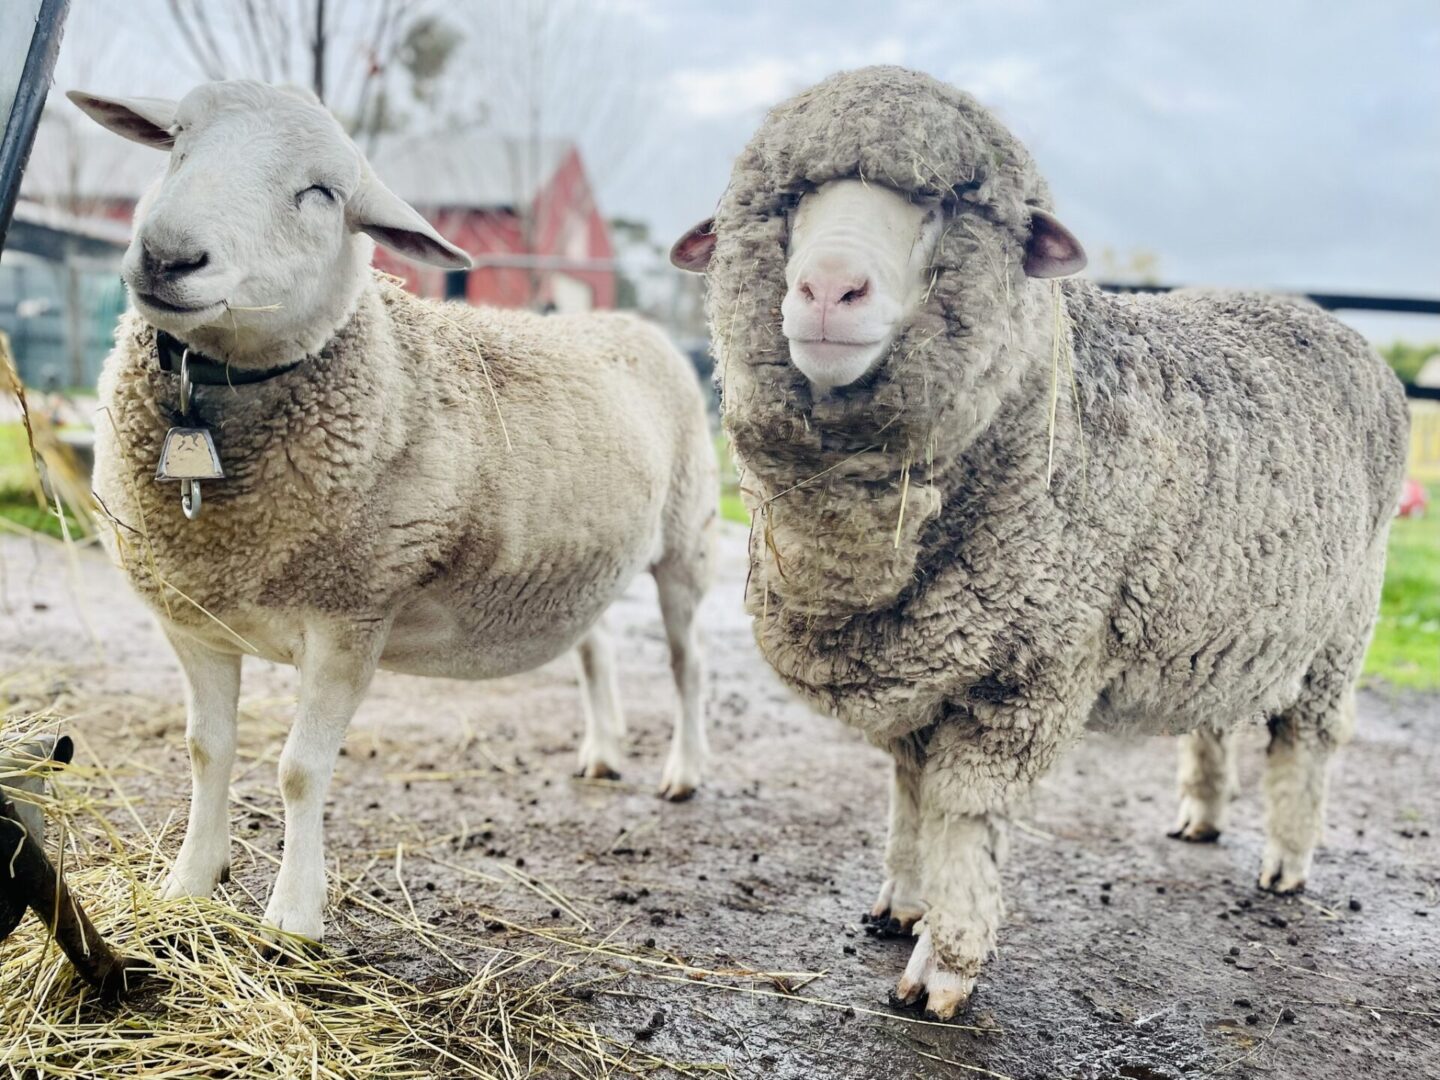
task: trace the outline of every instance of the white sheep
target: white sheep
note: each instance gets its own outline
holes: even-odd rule
[[[1184,734],[1178,837],[1200,841],[1217,837],[1231,784],[1230,727],[1251,716],[1269,719],[1267,838],[1259,885],[1283,894],[1303,888],[1321,828],[1327,759],[1352,730],[1354,685],[1373,623],[1408,441],[1400,384],[1360,336],[1313,306],[1255,294],[1115,297],[1084,281],[1047,282],[1084,266],[1082,247],[1049,211],[1049,194],[1024,147],[973,98],[917,72],[876,67],[838,75],[774,109],[739,158],[715,218],[680,239],[671,255],[678,266],[707,270],[709,315],[723,387],[723,414],[754,515],[749,603],[761,649],[789,685],[893,753],[895,764],[887,879],[871,914],[877,925],[919,935],[896,996],[947,1018],[968,998],[1001,920],[1005,817],[1084,726]]]
[[[110,545],[134,588],[151,605],[185,672],[193,794],[187,831],[165,895],[208,895],[229,869],[227,789],[233,763],[242,653],[299,668],[299,710],[278,767],[285,808],[285,849],[265,920],[283,932],[321,938],[325,892],[321,813],[345,730],[377,668],[434,676],[486,679],[531,669],[576,646],[587,721],[579,768],[588,777],[613,776],[620,760],[621,714],[602,613],[640,570],[655,576],[681,706],[660,792],[672,800],[695,792],[706,751],[695,611],[709,580],[717,479],[702,396],[692,369],[655,328],[626,315],[542,316],[423,302],[371,273],[372,239],[415,259],[457,269],[470,261],[382,184],[330,114],[308,94],[245,81],[202,84],[179,102],[69,95],[89,115],[118,134],[171,151],[169,169],[139,203],[123,271],[133,299],[101,378],[94,489],[115,526]],[[225,479],[203,483],[202,513],[187,521],[173,486],[154,482],[163,442],[171,425],[210,430]],[[178,374],[161,369],[162,331],[184,344],[200,377],[188,419],[180,419]]]

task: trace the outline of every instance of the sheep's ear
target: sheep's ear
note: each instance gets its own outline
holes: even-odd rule
[[[177,102],[166,99],[142,97],[128,98],[113,98],[72,90],[66,96],[85,113],[107,129],[133,141],[159,149],[171,149],[175,140],[171,130],[175,122]]]
[[[1030,233],[1026,246],[1023,267],[1027,276],[1035,278],[1054,278],[1067,276],[1078,272],[1087,265],[1087,257],[1079,241],[1051,214],[1035,207],[1031,212]]]
[[[366,233],[379,243],[412,260],[449,269],[468,269],[473,265],[469,255],[445,239],[411,206],[392,192],[367,169],[359,188],[347,203],[346,213],[352,229]]]
[[[714,217],[706,219],[689,230],[674,244],[670,252],[670,260],[674,266],[683,270],[700,273],[706,270],[715,248],[717,238]]]

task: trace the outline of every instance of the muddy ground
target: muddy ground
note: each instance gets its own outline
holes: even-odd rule
[[[698,798],[676,806],[654,798],[674,702],[651,584],[641,580],[613,612],[633,753],[620,783],[571,780],[581,718],[569,659],[489,685],[381,674],[354,724],[330,799],[329,859],[393,900],[397,841],[412,853],[403,873],[422,918],[465,930],[495,946],[526,937],[484,920],[575,926],[576,918],[524,885],[483,886],[469,872],[497,873],[502,864],[555,888],[590,926],[635,953],[712,967],[825,973],[799,991],[840,1007],[788,1001],[773,982],[736,992],[633,975],[605,984],[578,1007],[597,1026],[675,1060],[725,1062],[740,1077],[904,1078],[978,1076],[1153,1079],[1214,1074],[1336,1080],[1440,1076],[1440,701],[1364,693],[1357,739],[1336,770],[1328,837],[1304,900],[1270,898],[1252,886],[1260,855],[1260,730],[1246,732],[1241,797],[1221,844],[1195,847],[1169,840],[1174,744],[1170,740],[1090,736],[1049,778],[1014,832],[1007,882],[1011,919],[960,1023],[991,1032],[925,1024],[885,1004],[909,944],[866,937],[859,918],[878,887],[885,830],[886,762],[880,754],[791,699],[758,658],[740,607],[744,536],[726,534],[720,583],[704,609],[711,658],[712,774]],[[97,552],[70,561],[56,544],[3,537],[0,541],[0,674],[29,701],[53,698],[91,753],[104,753],[152,828],[170,820],[173,852],[188,793],[178,675],[158,632]],[[278,850],[280,803],[272,776],[294,673],[247,659],[235,832],[262,851]],[[445,965],[413,939],[334,916],[331,945],[417,978],[445,977]],[[238,848],[232,900],[258,906],[273,871]]]

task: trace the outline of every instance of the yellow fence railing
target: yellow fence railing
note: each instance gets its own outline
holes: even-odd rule
[[[1409,474],[1416,479],[1429,482],[1440,482],[1440,402],[1415,401],[1411,403],[1412,420]]]

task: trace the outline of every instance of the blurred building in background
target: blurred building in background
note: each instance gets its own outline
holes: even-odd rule
[[[112,342],[114,326],[126,303],[118,265],[128,242],[128,229],[111,221],[77,215],[22,199],[17,205],[0,265],[0,330],[8,335],[21,377],[28,385],[47,390],[92,387]]]
[[[408,287],[422,296],[467,299],[470,303],[569,312],[616,306],[616,280],[609,229],[597,206],[576,145],[564,139],[532,140],[480,131],[453,130],[426,134],[382,135],[367,152],[375,171],[395,192],[422,212],[443,236],[475,257],[475,269],[455,273],[412,264],[381,249],[375,264],[405,279]]]

